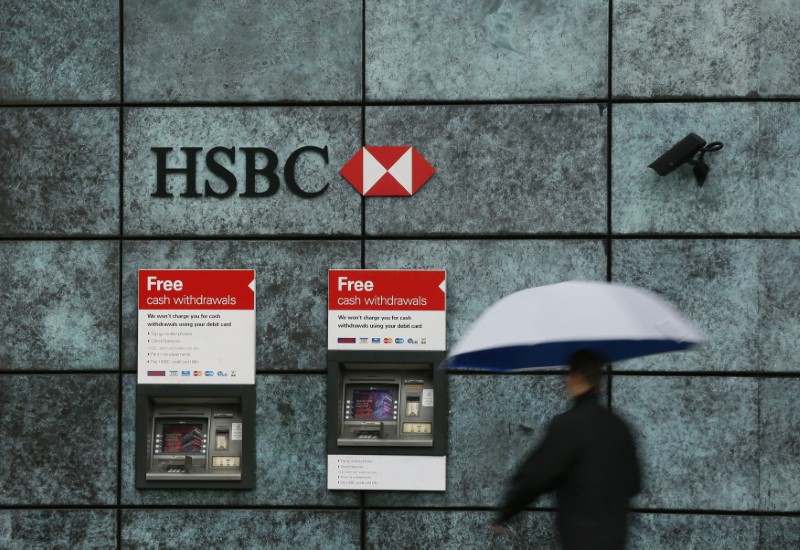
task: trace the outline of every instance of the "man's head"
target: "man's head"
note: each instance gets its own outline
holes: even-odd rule
[[[602,368],[605,363],[601,355],[594,351],[587,349],[581,349],[570,357],[569,367],[569,371],[566,376],[566,383],[568,392],[573,398],[599,386],[602,374]]]

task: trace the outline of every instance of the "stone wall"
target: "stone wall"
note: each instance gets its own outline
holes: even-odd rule
[[[542,435],[548,419],[567,406],[558,374],[449,374],[448,490],[443,493],[333,492],[326,489],[325,419],[327,269],[332,268],[436,268],[448,272],[448,343],[452,346],[486,305],[518,289],[573,279],[620,281],[650,288],[677,304],[710,338],[702,350],[616,364],[607,384],[608,403],[635,427],[645,476],[644,490],[633,502],[631,548],[797,548],[800,543],[800,89],[800,3],[783,0],[648,0],[440,0],[103,1],[0,1],[0,546],[195,547],[549,547],[555,541],[554,499],[544,497],[517,519],[514,539],[498,539],[487,530],[510,472]],[[137,269],[157,268],[251,268],[257,271],[257,408],[256,481],[254,491],[138,491],[134,480]],[[181,164],[181,147],[270,147],[283,165],[290,152],[304,145],[328,146],[329,163],[310,155],[297,165],[297,178],[318,197],[303,200],[282,185],[272,197],[181,198],[182,177],[170,176],[174,198],[154,198],[155,158],[150,147],[174,147],[169,163]],[[361,198],[337,171],[363,145],[414,145],[438,171],[413,198]],[[690,131],[726,147],[708,155],[709,180],[699,188],[686,165],[663,179],[646,166]],[[242,156],[233,171],[244,185]],[[200,166],[198,189],[210,174]]]

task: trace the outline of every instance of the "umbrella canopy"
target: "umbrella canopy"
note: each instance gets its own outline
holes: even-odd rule
[[[689,349],[703,342],[704,336],[679,314],[674,307],[652,292],[636,287],[614,283],[573,281],[527,289],[508,295],[485,310],[451,351],[445,364],[446,368],[503,371],[514,371],[567,365],[571,355],[579,349],[587,348],[597,351],[608,362],[655,354]]]

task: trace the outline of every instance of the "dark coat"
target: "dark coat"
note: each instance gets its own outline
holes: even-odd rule
[[[521,466],[511,481],[498,521],[504,523],[544,492],[556,491],[558,511],[558,527],[564,549],[621,549],[625,544],[628,500],[640,491],[640,473],[633,440],[630,431],[623,421],[598,403],[594,391],[578,396],[570,410],[553,418],[543,441]]]

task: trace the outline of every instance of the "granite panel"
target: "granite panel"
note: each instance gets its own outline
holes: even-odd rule
[[[0,0],[0,12],[3,16],[0,26],[0,102],[8,103],[47,102],[105,102],[118,101],[120,92],[119,33],[119,6],[117,2],[90,0],[72,0],[68,2]]]
[[[763,335],[759,332],[760,302],[758,267],[761,246],[759,241],[745,240],[633,240],[629,241],[614,241],[612,247],[612,277],[614,281],[643,287],[655,292],[677,307],[680,312],[706,335],[707,342],[693,351],[652,356],[626,361],[616,365],[617,369],[666,370],[746,371],[758,370],[767,351],[760,346]]]
[[[652,550],[682,548],[724,549],[735,548],[783,549],[794,549],[800,546],[800,518],[794,517],[663,514],[639,514],[631,514],[628,542],[628,548]]]
[[[770,103],[623,104],[615,106],[612,118],[614,137],[612,148],[612,226],[615,233],[797,233],[800,229],[800,210],[796,206],[800,199],[800,105],[776,102]],[[683,165],[667,176],[659,176],[647,166],[692,131],[709,142],[720,141],[725,145],[722,150],[704,155],[710,171],[704,186],[698,186],[689,165]]]
[[[362,2],[353,0],[335,0],[321,5],[310,0],[238,0],[221,3],[210,0],[126,0],[124,7],[125,41],[124,45],[125,99],[131,101],[186,102],[197,101],[306,101],[361,100],[361,58]]]
[[[800,445],[798,430],[800,426],[800,401],[797,397],[800,393],[800,378],[771,378],[759,380],[760,427],[759,434],[760,511],[800,512]],[[799,526],[795,525],[796,533],[800,532]]]
[[[130,108],[125,111],[124,197],[125,231],[126,235],[327,235],[357,235],[360,231],[361,197],[337,172],[360,147],[360,114],[358,108],[342,107],[274,108]],[[184,197],[189,180],[185,174],[167,174],[164,192],[170,197],[157,196],[157,153],[150,148],[172,148],[166,158],[166,168],[186,168],[190,154],[179,150],[188,147],[203,149],[196,153],[196,188],[199,197]],[[269,149],[278,159],[273,181],[257,173],[253,177],[254,192],[264,196],[242,196],[247,187],[246,167],[251,153],[254,171],[270,165],[267,152],[248,153],[241,148]],[[327,148],[327,164],[323,153],[305,151],[297,158],[295,174],[297,184],[304,193],[321,193],[313,198],[301,198],[287,187],[285,167],[290,155],[302,147]],[[234,148],[229,154],[219,150],[209,159],[210,151],[216,147]],[[224,198],[212,194],[233,193]],[[208,160],[212,161],[213,173],[208,166]]]
[[[759,56],[759,95],[765,97],[797,96],[800,92],[800,74],[798,70],[800,63],[800,47],[796,38],[800,30],[800,4],[792,0],[752,0],[757,8],[759,16],[758,22]]]
[[[360,548],[359,511],[273,510],[170,509],[166,510],[122,510],[122,548],[139,549],[181,548],[272,548],[276,549],[305,548]]]
[[[612,228],[615,233],[694,233],[720,232],[737,233],[759,231],[765,214],[759,206],[768,196],[758,184],[759,144],[759,105],[743,103],[737,104],[714,103],[710,104],[635,104],[615,105],[612,116],[613,133],[612,156]],[[710,172],[704,185],[698,187],[690,166],[684,164],[667,176],[660,176],[647,166],[692,131],[709,142],[720,141],[724,143],[723,150],[705,155]]]
[[[451,349],[482,312],[494,302],[509,294],[525,288],[571,280],[604,280],[606,273],[606,256],[602,241],[584,240],[561,240],[557,241],[535,240],[405,240],[401,241],[367,241],[365,247],[365,267],[388,269],[445,269],[447,273],[447,342]]]
[[[480,511],[439,511],[420,510],[416,511],[366,511],[366,549],[391,548],[426,548],[449,549],[480,548],[485,549],[520,548],[555,549],[559,548],[554,514],[546,512],[523,512],[513,520],[511,537],[496,535],[488,528],[494,519],[493,513]]]
[[[263,467],[259,467],[257,477],[259,487],[264,487],[261,498],[266,501],[289,505],[334,505],[353,506],[358,505],[358,493],[351,491],[327,491],[326,414],[326,401],[327,375],[276,375],[259,377],[257,391],[257,453],[259,460],[263,460]]]
[[[759,242],[758,277],[759,290],[758,299],[759,315],[757,335],[758,339],[759,364],[764,371],[800,372],[800,279],[796,276],[800,264],[800,240],[765,240]]]
[[[606,192],[607,171],[606,164],[607,114],[603,106],[570,104],[566,105],[542,105],[402,106],[368,107],[366,111],[366,141],[367,145],[412,144],[438,171],[413,197],[366,198],[366,228],[369,235],[524,235],[542,233],[560,233],[605,232],[607,223]]]
[[[760,72],[761,36],[770,30],[760,28],[760,4],[771,4],[771,0],[725,0],[701,3],[690,0],[655,0],[644,3],[631,0],[613,1],[612,82],[614,97],[757,97],[761,91]],[[764,91],[770,90],[768,80]]]
[[[136,377],[132,374],[123,376],[123,412],[122,439],[124,452],[122,458],[122,503],[135,505],[268,506],[357,506],[359,501],[356,491],[327,491],[326,418],[325,394],[327,381],[325,374],[303,375],[258,375],[256,381],[256,428],[255,488],[251,491],[219,490],[136,490],[135,485],[135,399]]]
[[[614,241],[612,275],[615,281],[638,285],[653,290],[673,303],[706,334],[709,341],[694,352],[647,357],[624,362],[617,366],[623,370],[630,369],[795,372],[799,370],[798,354],[800,338],[800,301],[795,274],[800,257],[800,242],[793,240],[731,240],[718,239],[714,240],[657,240]]]
[[[0,246],[0,284],[2,303],[0,310],[0,370],[58,370],[117,369],[119,362],[119,318],[118,314],[119,278],[119,244],[107,241],[63,241],[37,242],[1,241]]]
[[[756,206],[760,224],[758,228],[763,232],[800,234],[800,143],[800,103],[779,103],[757,104],[759,138],[757,149],[758,154],[754,161],[758,177],[750,186],[758,191]],[[800,11],[800,2],[790,8],[795,11]],[[792,21],[792,25],[798,25],[800,17]],[[798,71],[792,73],[797,78]],[[796,46],[796,40],[791,43]]]
[[[0,196],[0,236],[116,235],[119,231],[119,150],[118,146],[119,117],[117,109],[45,108],[8,108],[0,110]]]
[[[75,548],[116,548],[116,512],[112,510],[27,510],[0,510],[0,547],[9,549],[20,548],[41,548],[71,550]]]
[[[554,374],[460,375],[450,374],[449,379],[449,417],[446,492],[367,492],[366,499],[367,506],[396,507],[427,507],[436,506],[481,507],[501,505],[507,483],[517,467],[544,436],[547,425],[553,416],[566,410],[569,404],[561,375]],[[532,503],[533,506],[554,506],[554,498],[548,495]]]
[[[701,3],[690,0],[659,0],[643,3],[632,0],[620,0],[613,3],[613,92],[616,97],[738,97],[742,98],[798,96],[800,84],[797,68],[800,63],[800,48],[795,37],[800,29],[800,4],[791,0],[729,0]]]
[[[422,0],[383,2],[366,1],[366,60],[367,98],[374,100],[476,100],[540,98],[603,98],[607,92],[608,0],[573,0],[558,2],[493,1],[489,2],[448,0],[433,3]]]
[[[748,511],[759,507],[759,475],[757,466],[759,459],[758,380],[753,378],[711,377],[615,376],[613,383],[613,409],[628,420],[637,440],[643,478],[643,491],[631,502],[635,508],[669,508],[703,510],[725,510]]]
[[[783,549],[790,550],[800,547],[800,517],[797,516],[793,517],[761,517],[760,520],[761,527],[758,548],[773,549]]]
[[[124,369],[135,370],[137,358],[137,285],[139,269],[256,269],[256,370],[320,370],[326,368],[327,330],[327,276],[329,268],[358,268],[360,264],[360,244],[355,241],[214,241],[132,241],[123,243],[123,297],[122,304]]]
[[[670,550],[678,548],[694,548],[727,550],[733,548],[774,548],[759,545],[760,518],[752,516],[666,514],[654,514],[638,513],[631,514],[627,547],[631,549],[656,550]]]
[[[4,442],[0,447],[0,505],[111,505],[116,503],[117,483],[117,459],[118,377],[113,375],[19,375],[0,375],[0,441]]]

